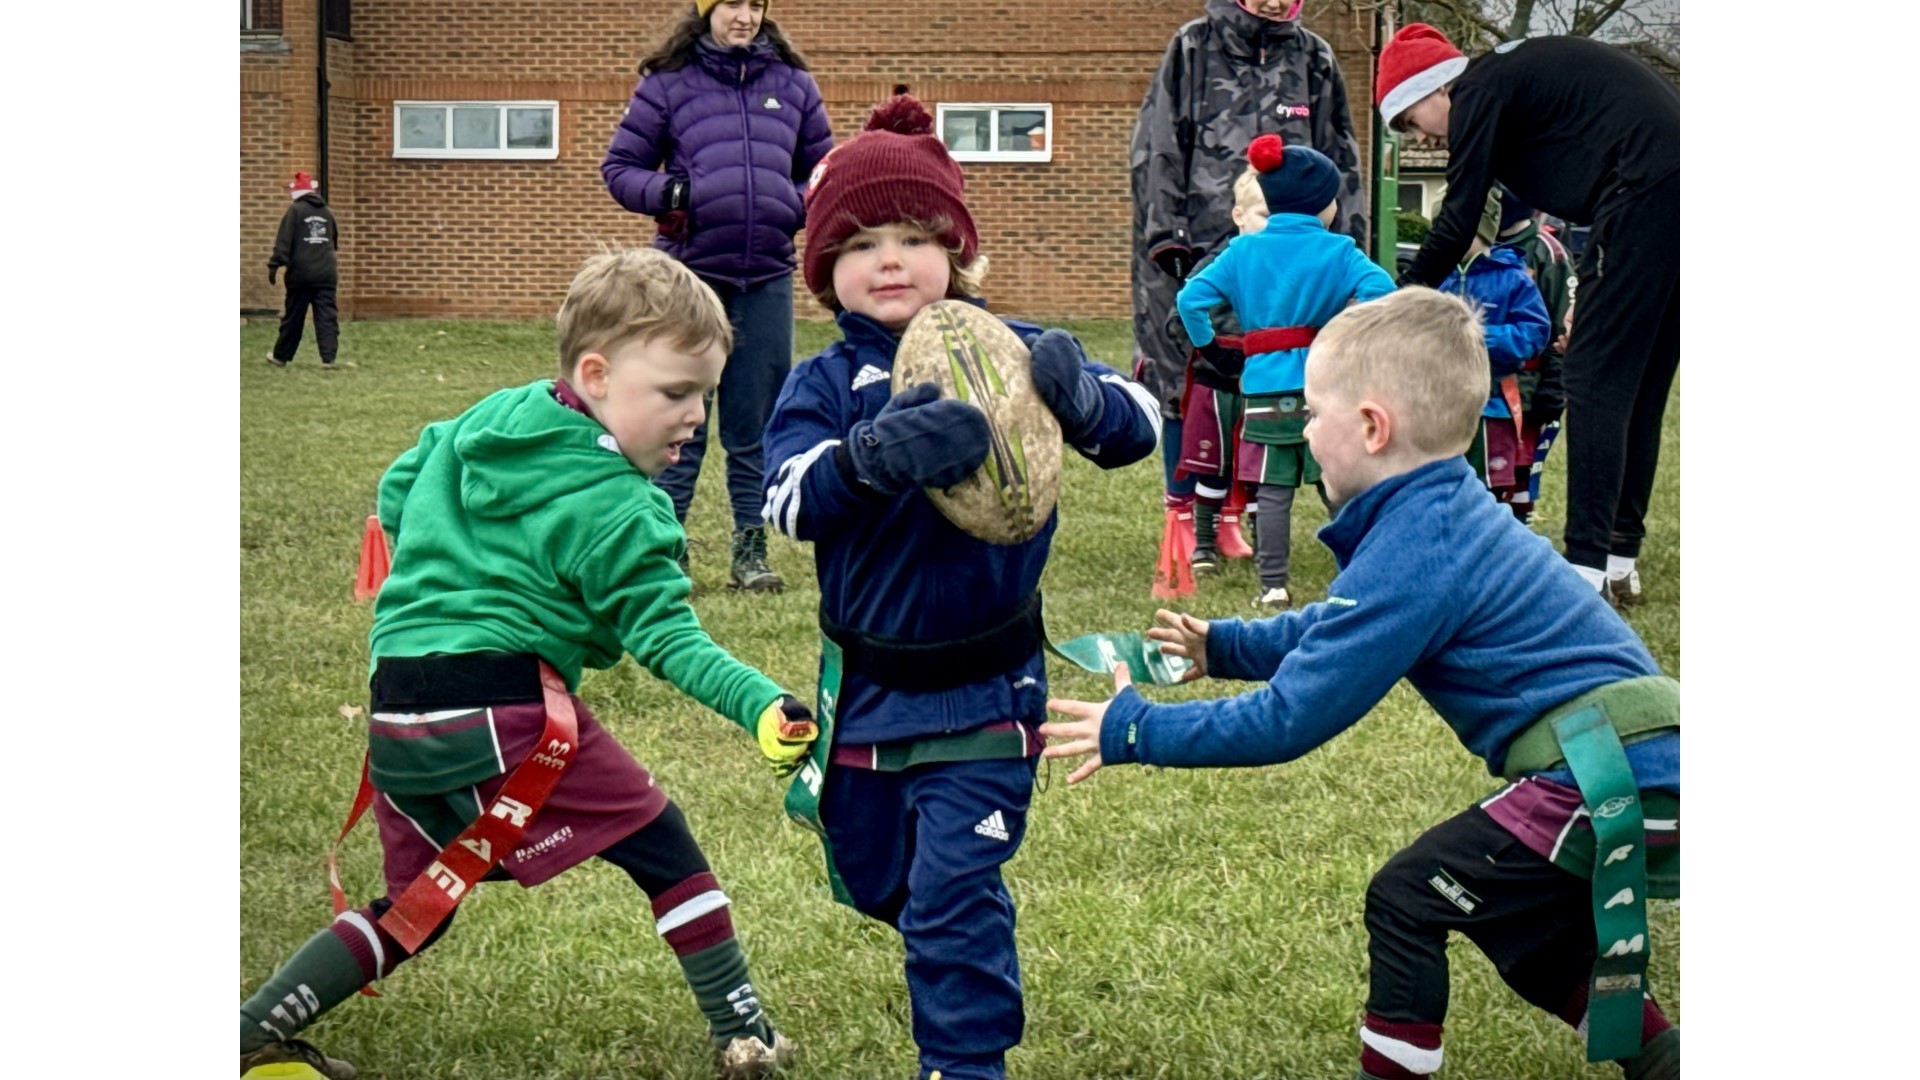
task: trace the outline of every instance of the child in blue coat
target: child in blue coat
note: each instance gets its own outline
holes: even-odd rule
[[[923,1080],[1002,1080],[1005,1052],[1023,1037],[1024,1016],[1012,902],[1000,873],[1023,840],[1046,697],[1038,587],[1058,517],[1025,542],[1000,546],[979,539],[950,524],[921,489],[951,486],[977,469],[988,453],[988,426],[981,411],[926,384],[892,393],[892,367],[900,335],[920,309],[938,300],[974,296],[983,265],[958,166],[931,132],[931,116],[903,93],[877,111],[865,130],[832,152],[815,172],[808,202],[805,283],[836,318],[844,339],[793,368],[777,401],[765,441],[769,482],[763,517],[792,538],[814,543],[822,631],[842,661],[822,664],[822,693],[837,704],[837,721],[818,806],[836,870],[855,908],[898,929],[905,941],[913,1029]],[[1033,379],[1071,446],[1104,468],[1143,460],[1159,445],[1159,409],[1147,391],[1087,355],[1066,332],[1008,322],[1031,349]]]
[[[1528,270],[1525,254],[1517,246],[1496,243],[1501,217],[1501,199],[1497,188],[1490,191],[1475,238],[1469,246],[1467,262],[1444,279],[1439,290],[1461,296],[1481,311],[1492,380],[1491,393],[1482,412],[1482,423],[1466,456],[1489,490],[1497,494],[1515,484],[1524,419],[1517,375],[1526,364],[1546,350],[1552,337],[1550,318],[1541,291]]]
[[[1376,872],[1365,897],[1370,983],[1360,1041],[1361,1080],[1418,1080],[1439,1070],[1448,997],[1448,935],[1456,930],[1479,946],[1514,991],[1587,1037],[1589,1060],[1620,1060],[1627,1080],[1678,1080],[1679,1035],[1648,992],[1645,899],[1679,896],[1679,682],[1664,675],[1640,639],[1551,547],[1485,492],[1462,455],[1481,419],[1488,360],[1477,319],[1462,301],[1416,286],[1336,316],[1316,339],[1307,366],[1308,438],[1337,514],[1319,534],[1340,567],[1324,602],[1251,623],[1158,613],[1165,626],[1148,631],[1166,653],[1191,659],[1196,674],[1258,683],[1234,698],[1150,704],[1116,671],[1116,695],[1107,702],[1051,701],[1048,707],[1071,718],[1043,725],[1048,757],[1087,757],[1068,780],[1075,784],[1103,767],[1133,763],[1175,767],[1266,766],[1299,758],[1357,723],[1404,677],[1504,786],[1415,839]]]
[[[1320,327],[1354,301],[1366,301],[1393,291],[1393,280],[1365,256],[1351,238],[1328,231],[1342,177],[1330,160],[1309,146],[1284,147],[1278,135],[1262,135],[1248,147],[1270,215],[1264,229],[1234,238],[1215,260],[1189,278],[1176,298],[1177,310],[1192,343],[1206,355],[1219,351],[1209,313],[1218,303],[1229,303],[1244,332],[1242,457],[1235,474],[1243,481],[1256,483],[1259,528],[1255,546],[1260,592],[1253,601],[1256,608],[1289,608],[1290,514],[1296,488],[1318,483],[1320,471],[1303,437],[1306,414],[1301,392],[1307,347]]]

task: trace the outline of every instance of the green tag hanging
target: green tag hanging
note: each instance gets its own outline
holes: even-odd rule
[[[1188,659],[1162,652],[1159,642],[1148,639],[1138,632],[1095,632],[1057,644],[1047,641],[1047,651],[1088,671],[1110,675],[1122,661],[1128,665],[1131,678],[1137,682],[1149,682],[1154,685],[1172,685],[1178,683],[1193,666]]]
[[[1592,1062],[1626,1059],[1641,1050],[1642,1005],[1649,955],[1646,905],[1647,879],[1643,810],[1634,778],[1619,737],[1603,708],[1592,705],[1554,720],[1553,729],[1591,816],[1596,842],[1592,891],[1597,953],[1589,994],[1587,1059]]]
[[[834,864],[831,843],[820,814],[821,798],[830,757],[842,676],[843,654],[840,647],[822,634],[820,672],[817,693],[816,721],[819,731],[808,758],[790,784],[784,802],[786,812],[791,819],[818,835],[822,843],[829,883],[834,900],[851,907],[854,902]]]

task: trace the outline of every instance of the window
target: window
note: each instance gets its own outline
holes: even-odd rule
[[[938,104],[936,123],[942,139],[955,159],[962,162],[1050,162],[1053,139],[1052,106],[1048,104],[943,104]]]
[[[1425,215],[1425,188],[1423,184],[1413,181],[1401,180],[1398,187],[1398,209]]]
[[[240,29],[243,33],[276,32],[281,29],[281,14],[282,0],[241,0],[240,9]]]
[[[393,156],[403,158],[557,159],[557,102],[401,102],[395,102]]]

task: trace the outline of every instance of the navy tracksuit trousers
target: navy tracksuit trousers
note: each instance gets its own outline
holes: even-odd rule
[[[1013,903],[999,871],[1022,843],[1038,758],[931,763],[892,773],[837,766],[828,770],[821,806],[837,869],[861,912],[895,927],[904,938],[913,1030],[923,1079],[937,1068],[945,1080],[1003,1080],[1005,1051],[1021,1041],[1024,1020]]]
[[[762,526],[761,509],[766,497],[763,473],[765,431],[779,393],[793,364],[794,294],[791,274],[744,288],[719,279],[701,278],[713,289],[727,311],[734,333],[734,346],[724,366],[718,389],[717,417],[720,440],[726,454],[727,483],[735,531]],[[707,445],[710,423],[703,422],[682,450],[680,460],[660,473],[653,482],[670,496],[677,516],[685,522]],[[709,416],[716,411],[709,399]]]

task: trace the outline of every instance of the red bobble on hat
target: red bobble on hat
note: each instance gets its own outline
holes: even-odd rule
[[[1264,134],[1255,138],[1248,147],[1248,158],[1251,165],[1257,172],[1268,173],[1280,167],[1283,163],[1285,150],[1283,139],[1276,134]]]
[[[1401,112],[1458,77],[1467,67],[1467,58],[1440,30],[1427,24],[1413,23],[1400,29],[1381,51],[1375,89],[1375,99],[1383,121],[1390,124]]]
[[[295,194],[317,190],[317,184],[307,172],[301,171],[295,173],[293,178],[288,185],[289,192]]]
[[[978,232],[964,202],[964,174],[939,138],[933,135],[933,118],[923,104],[906,92],[906,86],[896,86],[894,97],[874,108],[864,130],[831,151],[814,169],[806,199],[806,252],[802,269],[808,290],[820,294],[831,284],[833,264],[839,245],[860,229],[913,220],[928,224],[941,219],[949,224],[939,238],[944,246],[958,250],[961,265],[971,264],[978,249]]]

